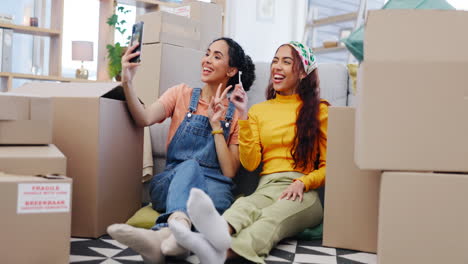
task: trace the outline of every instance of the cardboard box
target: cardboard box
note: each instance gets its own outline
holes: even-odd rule
[[[197,49],[199,45],[200,35],[199,23],[184,17],[169,13],[156,11],[144,14],[137,17],[136,21],[144,21],[142,43],[147,44],[162,43],[171,44],[184,47]]]
[[[468,171],[468,123],[465,118],[468,114],[468,35],[458,33],[464,31],[468,22],[468,11],[429,10],[381,10],[369,12],[367,21],[365,39],[365,58],[360,67],[358,77],[356,133],[356,162],[361,169],[436,171]]]
[[[52,129],[53,123],[52,112],[53,112],[51,99],[46,97],[33,96],[29,95],[21,95],[9,93],[0,93],[0,144],[24,144],[28,145],[37,144],[48,144],[52,143]]]
[[[380,195],[378,247],[378,264],[409,264],[420,263],[429,264],[452,263],[468,263],[468,205],[466,197],[468,190],[468,174],[449,174],[402,172],[384,172],[382,176]]]
[[[66,175],[66,158],[55,145],[41,145],[39,146],[0,146],[0,171],[3,172],[12,174],[33,175],[39,175],[37,174],[46,175],[53,174]]]
[[[3,263],[27,264],[34,263],[69,263],[71,216],[71,188],[72,182],[70,178],[50,179],[34,176],[13,175],[0,172],[0,204],[2,221],[0,227],[0,253]]]
[[[30,93],[52,97],[54,109],[54,132],[53,141],[67,157],[67,176],[72,178],[74,182],[72,222],[72,235],[82,237],[98,237],[106,233],[106,227],[111,224],[125,222],[140,206],[143,145],[143,128],[137,128],[128,111],[126,104],[123,100],[123,91],[117,83],[30,83],[15,89],[21,93]]]
[[[161,10],[165,12],[170,12],[182,16],[190,17],[189,18],[200,23],[200,38],[198,50],[204,51],[208,48],[210,43],[214,40],[223,36],[223,6],[218,4],[210,3],[206,3],[198,1],[194,1],[184,4],[179,7],[167,7],[161,6]]]
[[[327,172],[325,194],[323,245],[329,247],[342,248],[375,253],[377,249],[378,211],[378,201],[381,171],[372,170],[362,170],[357,167],[354,161],[354,141],[355,109],[348,107],[329,107],[327,155]]]
[[[153,44],[142,45],[142,61],[135,75],[133,83],[136,89],[138,97],[143,101],[145,105],[149,105],[156,101],[166,90],[173,86],[181,83],[185,83],[193,87],[202,87],[201,76],[201,63],[204,53],[195,49],[184,48],[172,45],[159,43]]]

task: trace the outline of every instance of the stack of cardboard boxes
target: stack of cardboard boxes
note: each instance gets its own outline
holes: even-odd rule
[[[66,158],[58,148],[52,144],[53,114],[52,98],[45,97],[7,94],[0,94],[0,201],[2,212],[2,223],[0,227],[0,254],[4,263],[29,263],[33,261],[39,263],[67,263],[69,256],[69,246],[71,219],[71,210],[72,180],[66,177]]]
[[[367,19],[365,42],[365,60],[360,66],[358,77],[358,99],[355,124],[354,158],[360,173],[340,171],[331,166],[339,166],[337,155],[340,146],[336,145],[339,132],[331,131],[332,127],[337,127],[338,118],[346,118],[349,128],[354,117],[349,109],[330,109],[330,133],[324,231],[324,245],[377,252],[378,263],[467,263],[468,234],[468,126],[466,119],[468,112],[468,36],[462,33],[468,22],[468,12],[431,10],[387,10],[370,12]],[[371,171],[375,172],[375,178],[368,175]],[[342,204],[335,203],[337,196]],[[345,239],[340,232],[347,234]],[[347,143],[346,152],[350,148]],[[340,195],[337,190],[344,191]],[[379,199],[377,208],[377,194]]]
[[[141,64],[135,76],[134,81],[138,96],[147,106],[152,103],[169,88],[180,83],[185,83],[193,87],[201,87],[202,83],[200,79],[201,61],[205,51],[213,40],[222,36],[222,7],[218,4],[198,2],[190,2],[177,7],[161,7],[161,11],[147,13],[137,17],[137,21],[144,21],[141,55]]]
[[[68,160],[66,175],[73,179],[73,202],[71,235],[77,237],[91,237],[96,238],[106,234],[106,228],[111,224],[124,222],[141,207],[141,187],[143,136],[143,129],[136,127],[128,111],[122,88],[115,83],[30,83],[15,89],[16,93],[37,95],[50,97],[53,108],[53,133],[52,142],[64,153]],[[35,128],[22,130],[29,135],[35,134]]]

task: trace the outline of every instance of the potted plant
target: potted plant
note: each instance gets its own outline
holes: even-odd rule
[[[106,46],[108,53],[108,71],[110,78],[114,78],[118,81],[120,81],[120,75],[122,67],[121,60],[122,56],[126,50],[127,46],[123,46],[117,41],[114,45],[109,44]],[[127,29],[123,27],[127,22],[123,19],[119,19],[119,14],[126,14],[130,12],[130,10],[127,10],[122,6],[117,7],[116,12],[107,19],[107,24],[112,27],[116,30],[123,36]],[[128,45],[131,36],[128,36],[125,45]]]

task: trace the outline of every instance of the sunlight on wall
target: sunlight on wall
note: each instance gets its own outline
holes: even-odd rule
[[[456,8],[462,10],[468,10],[468,1],[466,0],[447,0],[448,2]]]

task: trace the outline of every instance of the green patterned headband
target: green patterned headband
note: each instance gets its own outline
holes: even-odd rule
[[[287,44],[289,45],[295,49],[301,58],[302,63],[304,67],[304,69],[307,75],[311,73],[313,70],[317,68],[317,63],[314,55],[312,49],[305,45],[299,42],[295,41],[292,41]]]

